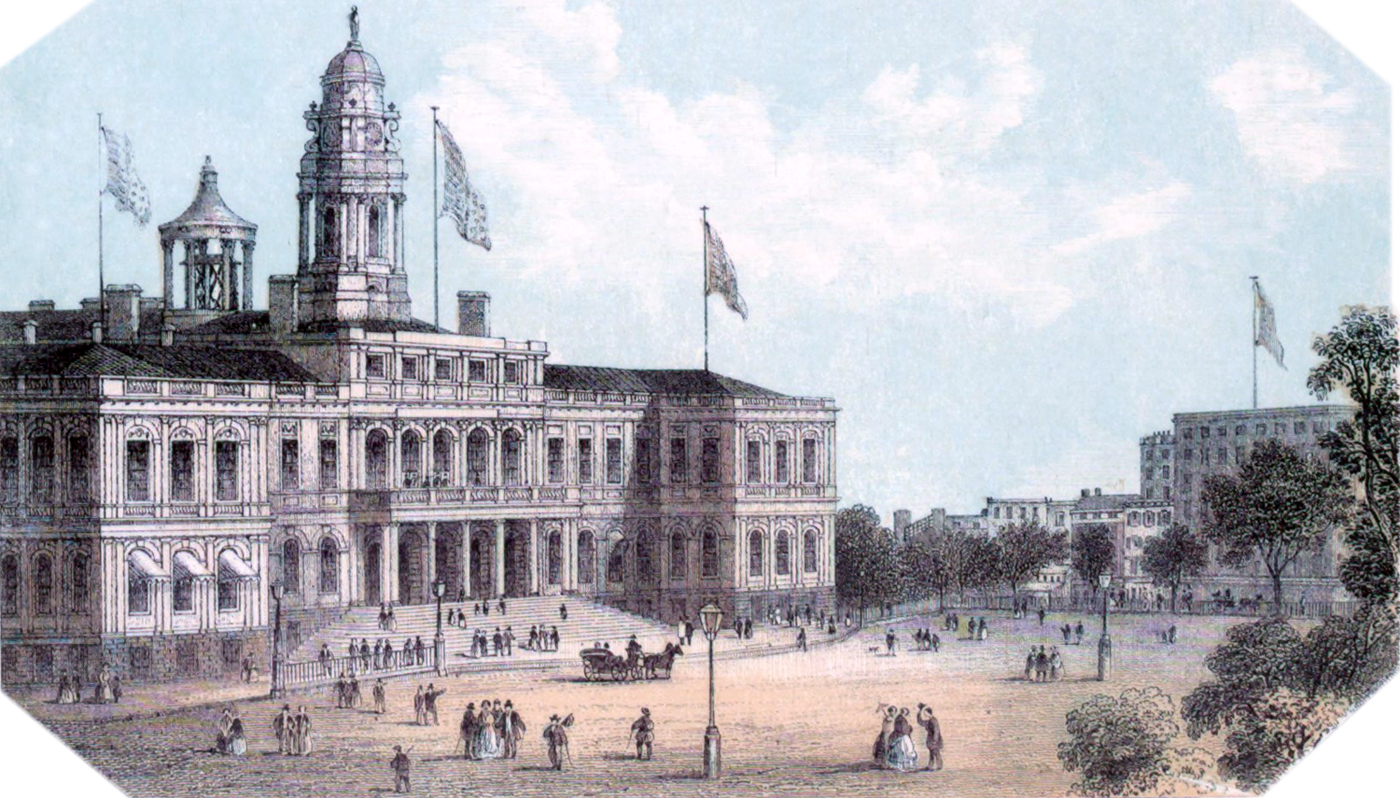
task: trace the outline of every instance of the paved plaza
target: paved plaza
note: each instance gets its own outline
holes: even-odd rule
[[[413,724],[412,694],[419,679],[389,682],[389,714],[380,718],[365,710],[337,710],[328,691],[292,696],[292,704],[306,704],[314,719],[313,754],[304,758],[278,756],[270,719],[279,705],[264,699],[238,702],[248,732],[249,752],[242,758],[211,754],[218,708],[191,708],[163,716],[100,723],[48,720],[49,725],[77,751],[131,794],[173,796],[303,796],[361,796],[390,791],[392,745],[411,748],[415,795],[710,795],[715,788],[699,779],[700,749],[707,711],[704,648],[698,645],[676,664],[673,680],[636,683],[585,683],[578,668],[468,674],[443,681],[441,727],[421,727]],[[991,618],[988,641],[944,640],[940,653],[912,651],[908,629],[939,625],[942,618],[918,618],[892,624],[901,637],[896,657],[883,655],[884,626],[873,625],[844,641],[810,651],[721,660],[717,665],[718,722],[724,737],[722,794],[858,794],[895,789],[902,795],[1062,795],[1074,780],[1055,757],[1067,710],[1106,687],[1094,679],[1097,624],[1089,617],[1084,645],[1064,647],[1067,677],[1059,683],[1029,684],[1020,678],[1026,651],[1032,644],[1058,645],[1061,616],[1051,615],[1043,628],[1033,619]],[[1178,699],[1207,676],[1201,662],[1234,619],[1157,616],[1112,617],[1117,669],[1109,691],[1156,684]],[[945,771],[901,773],[874,769],[868,763],[882,701],[911,708],[922,701],[935,707],[946,740]],[[529,727],[516,761],[466,762],[453,752],[458,721],[468,700],[512,699]],[[540,731],[553,713],[575,715],[570,763],[563,772],[550,772]],[[635,762],[627,733],[641,707],[648,707],[657,723],[655,760]],[[1175,619],[1181,642],[1171,647],[1157,642],[1156,634]],[[923,765],[922,731],[914,733]]]

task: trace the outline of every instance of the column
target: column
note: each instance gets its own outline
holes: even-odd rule
[[[399,526],[396,522],[381,526],[381,543],[380,574],[381,596],[383,600],[397,603],[400,599],[398,592]]]
[[[308,266],[309,238],[308,221],[310,196],[305,194],[299,194],[298,198],[299,212],[298,263],[298,274],[304,274]],[[245,263],[249,256],[245,256]]]
[[[433,587],[437,581],[437,569],[436,556],[437,522],[428,522],[427,527],[426,557],[427,565],[425,572],[426,582],[430,595],[436,597],[433,593]]]
[[[243,310],[253,310],[253,253],[255,245],[254,241],[244,240],[242,244],[242,283],[243,287],[242,306]]]
[[[468,596],[474,599],[472,584],[471,546],[472,530],[471,521],[462,521],[460,529],[460,535],[462,586],[466,591]]]
[[[190,240],[184,240],[183,245],[185,256],[185,307],[191,309],[195,308],[194,299],[194,290],[197,279],[197,259],[195,242]]]
[[[219,281],[223,290],[219,310],[236,310],[238,306],[234,303],[236,288],[236,282],[234,278],[233,255],[233,242],[229,239],[220,239],[220,268]]]
[[[505,563],[504,559],[505,543],[505,520],[499,518],[494,520],[494,540],[492,552],[492,563],[494,568],[493,581],[493,591],[495,596],[499,597],[504,595],[505,589]]]
[[[545,564],[540,553],[539,520],[532,518],[529,522],[530,533],[529,538],[530,553],[529,562],[529,578],[528,593],[533,594],[541,593],[541,571]]]
[[[163,272],[163,296],[167,310],[172,309],[174,305],[174,282],[173,259],[174,239],[161,241]]]
[[[392,250],[393,254],[391,271],[400,271],[404,268],[403,261],[403,226],[401,217],[403,204],[403,195],[394,195],[393,200],[393,229]]]

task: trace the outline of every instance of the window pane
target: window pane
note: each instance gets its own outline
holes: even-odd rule
[[[53,438],[46,436],[42,436],[31,439],[31,458],[30,462],[31,484],[31,500],[36,503],[47,503],[53,500]]]
[[[687,460],[687,442],[685,438],[672,438],[670,445],[670,481],[674,483],[681,483],[686,481],[688,467]]]
[[[702,539],[702,576],[708,578],[718,577],[719,569],[718,535],[712,530],[706,530]]]
[[[606,479],[608,484],[622,484],[622,440],[618,438],[608,438],[606,442],[606,450],[605,454],[606,462]]]
[[[68,442],[69,463],[68,472],[69,497],[72,502],[83,502],[88,500],[90,496],[89,491],[89,439],[85,436],[73,436]]]
[[[192,441],[173,441],[171,445],[170,453],[171,483],[171,501],[193,501],[194,497],[193,472],[194,466],[194,445]]]
[[[563,481],[564,455],[563,446],[564,442],[562,438],[553,437],[548,439],[547,446],[547,478],[550,483],[559,483]]]
[[[758,484],[762,482],[761,471],[762,442],[754,440],[747,442],[746,459],[746,482],[750,484]]]
[[[367,355],[366,362],[366,376],[370,378],[381,379],[385,378],[385,356],[377,354]]]
[[[639,438],[636,442],[636,461],[635,465],[638,484],[650,484],[653,480],[654,470],[655,451],[653,439],[648,438]]]
[[[0,440],[0,500],[10,504],[18,501],[19,471],[18,438],[7,437]]]
[[[132,501],[149,501],[149,441],[127,441],[126,479],[127,483],[127,500]]]
[[[319,482],[322,490],[332,490],[338,488],[338,459],[337,440],[329,438],[324,438],[319,440]]]
[[[719,467],[719,438],[704,438],[702,442],[702,456],[701,463],[702,481],[706,483],[715,483],[720,480]]]
[[[281,450],[281,486],[283,490],[296,490],[300,488],[299,473],[299,442],[295,439],[283,439]]]
[[[817,480],[817,441],[814,439],[807,439],[803,441],[803,453],[802,476],[803,482],[808,483],[815,483]]]
[[[787,484],[790,480],[790,466],[788,452],[788,442],[784,440],[778,440],[774,446],[775,468],[774,481],[779,484]]]
[[[473,382],[483,382],[487,380],[486,370],[486,362],[479,360],[471,360],[469,363],[469,380]]]
[[[593,478],[592,438],[579,438],[578,443],[578,471],[580,484],[587,485],[592,484]]]

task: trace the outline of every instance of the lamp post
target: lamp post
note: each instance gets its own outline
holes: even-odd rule
[[[719,779],[721,767],[721,737],[715,721],[714,641],[721,627],[722,609],[711,602],[700,609],[702,631],[708,642],[709,684],[709,722],[704,735],[703,775],[705,779]]]
[[[1097,680],[1106,681],[1112,677],[1112,645],[1107,626],[1109,591],[1111,583],[1111,574],[1102,572],[1099,576],[1099,585],[1103,603],[1101,635],[1098,646],[1098,671]]]
[[[272,646],[270,697],[276,699],[284,698],[286,694],[282,642],[281,617],[281,602],[283,594],[283,586],[275,583],[271,588],[271,596],[274,602],[274,624]]]
[[[443,629],[442,603],[446,588],[445,582],[439,581],[433,585],[433,591],[437,600],[436,617],[436,632],[434,640],[435,668],[437,675],[442,676],[446,674],[445,666],[446,662],[446,644]]]

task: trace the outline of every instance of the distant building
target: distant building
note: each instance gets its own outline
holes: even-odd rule
[[[1140,439],[1140,494],[1145,499],[1157,499],[1171,502],[1173,493],[1174,433],[1170,430],[1153,433]]]
[[[906,539],[906,532],[911,523],[911,512],[906,509],[894,510],[893,516],[892,531],[896,540],[903,541]]]

